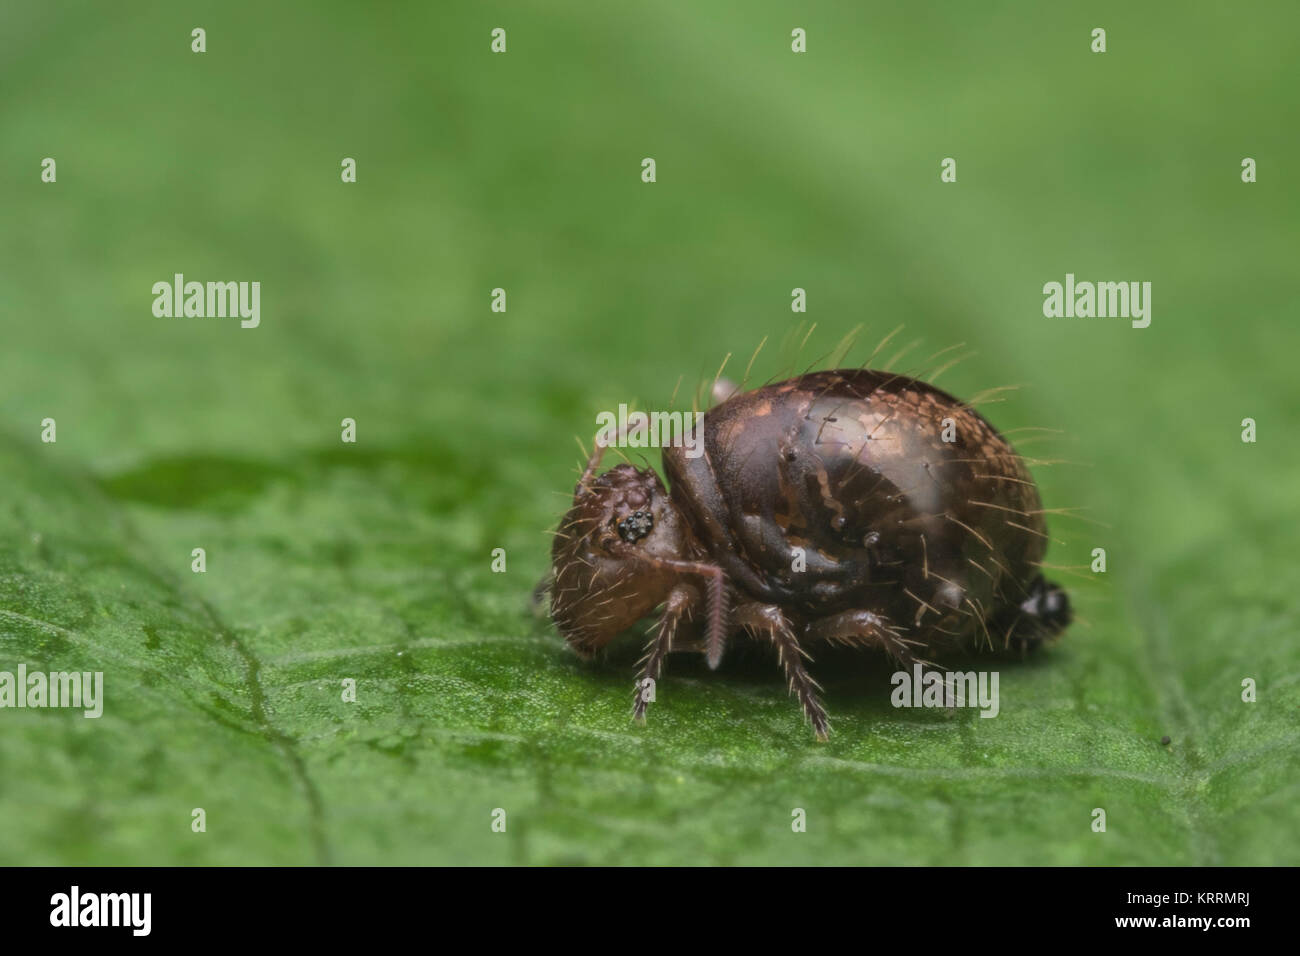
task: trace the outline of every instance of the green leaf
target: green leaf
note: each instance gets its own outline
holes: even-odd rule
[[[0,864],[522,863],[1297,864],[1300,826],[1300,567],[1295,560],[1299,329],[1294,259],[1300,210],[1287,159],[1300,154],[1286,70],[1299,53],[1293,12],[1265,13],[1226,25],[1212,3],[1185,5],[1177,20],[1120,6],[1106,12],[1110,53],[1088,54],[1090,25],[1035,4],[1000,19],[957,1],[935,14],[825,9],[796,25],[784,5],[712,3],[433,10],[418,5],[386,23],[351,6],[228,4],[207,16],[208,53],[196,56],[164,4],[101,12],[54,3],[9,17],[0,37],[6,227],[0,230],[0,382],[0,669],[103,671],[104,716],[59,709],[0,709]],[[834,736],[818,746],[763,648],[734,645],[719,671],[673,656],[644,728],[628,720],[640,632],[586,665],[527,606],[574,477],[575,434],[588,443],[601,409],[684,405],[727,355],[738,378],[763,338],[752,379],[810,366],[858,323],[866,326],[846,361],[857,365],[901,322],[877,364],[919,338],[900,370],[960,342],[971,355],[939,382],[958,395],[1025,384],[982,410],[1043,465],[1037,474],[1054,538],[1049,557],[1082,617],[1058,644],[1026,662],[993,658],[942,662],[1000,671],[999,717],[892,708],[889,663],[869,657],[818,657]],[[172,276],[262,282],[262,325],[152,317],[150,286]],[[1153,281],[1153,324],[1043,318],[1041,287],[1064,277]],[[488,30],[509,29],[509,53],[490,55]],[[792,287],[808,289],[808,316],[788,312]],[[808,54],[789,53],[792,26],[808,29]],[[1260,182],[1240,183],[1241,157],[1259,160]],[[58,183],[38,181],[43,155],[58,158]],[[342,157],[358,159],[358,183],[339,183]],[[958,159],[958,182],[939,183],[939,161]],[[657,158],[658,183],[640,183],[642,157]],[[508,289],[508,312],[488,310],[494,287]],[[358,443],[340,442],[342,418],[357,419]],[[39,441],[43,418],[58,420],[57,443]],[[1107,573],[1088,571],[1095,547],[1107,549]],[[1258,421],[1258,442],[1240,441],[1244,417]]]

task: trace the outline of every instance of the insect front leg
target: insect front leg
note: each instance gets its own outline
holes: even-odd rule
[[[807,672],[803,661],[811,659],[802,648],[786,616],[778,606],[755,603],[748,603],[736,608],[734,622],[759,637],[766,636],[774,645],[791,691],[797,695],[805,715],[812,725],[818,740],[824,741],[828,739],[829,725],[827,715],[817,695],[821,687]]]
[[[705,590],[707,609],[707,620],[705,626],[705,651],[706,661],[710,669],[716,669],[722,656],[728,631],[728,605],[731,597],[725,573],[720,566],[704,562],[660,559],[652,558],[632,552],[634,559],[647,566],[694,577],[701,580]],[[621,553],[629,553],[624,545]]]
[[[697,599],[696,593],[689,585],[679,584],[672,589],[666,599],[664,609],[641,661],[639,674],[635,684],[633,720],[644,723],[647,706],[653,696],[654,686],[660,676],[664,660],[672,649],[674,637],[683,618],[690,613]]]

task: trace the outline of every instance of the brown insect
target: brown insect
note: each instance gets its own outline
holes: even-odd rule
[[[736,395],[705,413],[702,455],[690,459],[679,446],[662,450],[669,492],[653,470],[621,464],[597,476],[604,448],[594,448],[554,541],[550,576],[551,618],[571,646],[588,658],[640,619],[661,608],[637,681],[633,717],[644,720],[646,679],[657,680],[671,650],[701,650],[716,669],[729,636],[739,631],[770,643],[819,740],[827,738],[828,719],[806,666],[809,646],[824,643],[882,650],[909,668],[925,654],[966,643],[1029,649],[1063,630],[1072,619],[1067,595],[1039,573],[1048,540],[1038,491],[1022,461],[1003,437],[971,407],[925,382],[886,372],[854,369],[817,372]]]

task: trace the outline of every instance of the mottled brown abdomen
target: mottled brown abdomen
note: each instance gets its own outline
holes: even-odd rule
[[[986,635],[987,622],[1001,609],[1021,602],[1045,552],[1046,534],[1037,490],[1020,459],[994,428],[972,409],[945,392],[909,377],[868,370],[838,370],[813,373],[736,396],[705,415],[705,455],[692,461],[679,449],[665,449],[664,460],[673,498],[713,558],[724,566],[736,587],[806,620],[853,607],[874,610],[929,641]]]

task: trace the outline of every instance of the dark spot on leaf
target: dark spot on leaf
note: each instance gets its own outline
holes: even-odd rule
[[[134,469],[104,478],[100,483],[105,493],[120,500],[137,501],[168,508],[185,509],[203,508],[211,511],[228,512],[240,510],[275,481],[292,481],[293,473],[277,465],[252,460],[202,456],[188,456],[149,461]]]

